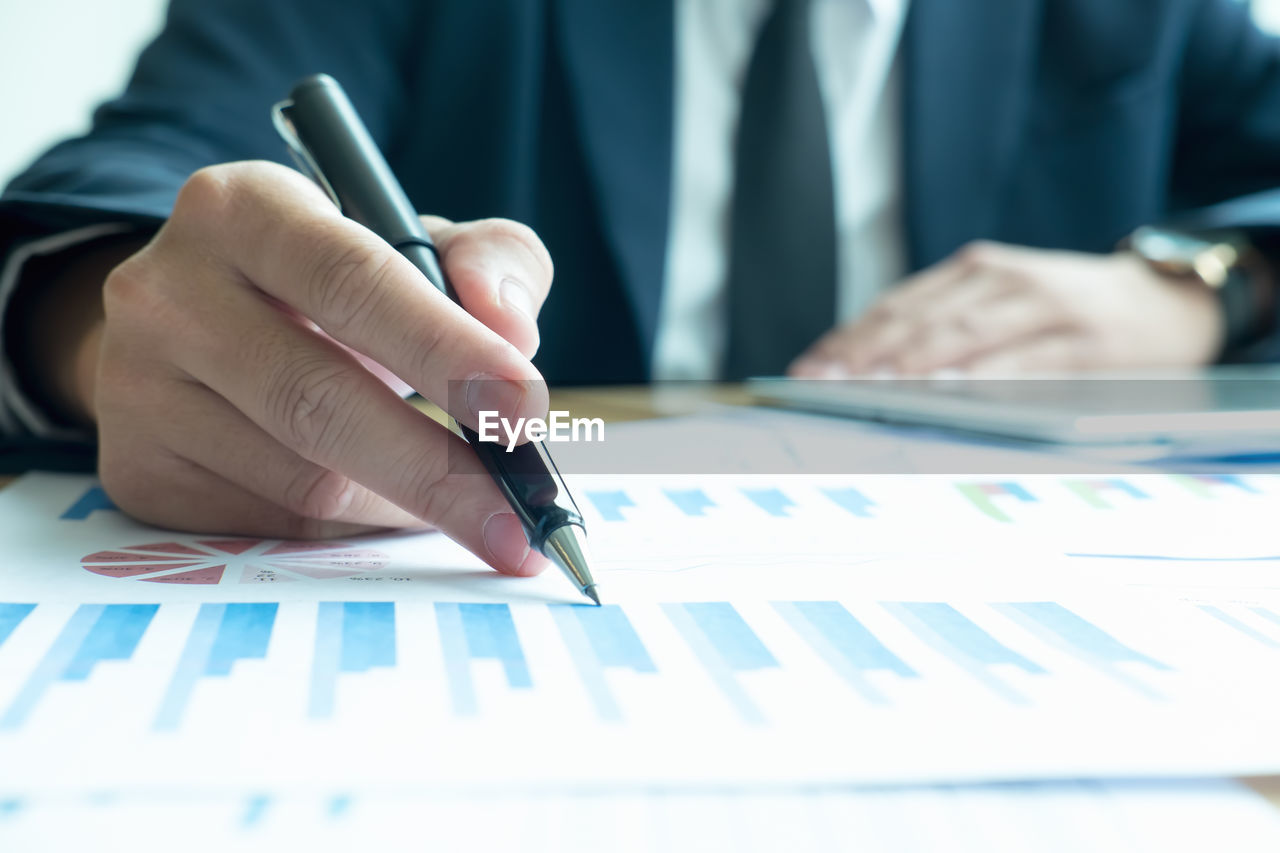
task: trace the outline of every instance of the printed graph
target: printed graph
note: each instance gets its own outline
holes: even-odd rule
[[[1132,500],[1149,500],[1150,496],[1127,480],[1116,478],[1107,478],[1103,479],[1068,479],[1063,484],[1089,506],[1096,509],[1111,509],[1115,506],[1109,498],[1113,495],[1121,495]]]
[[[394,606],[389,602],[322,602],[319,606],[315,639],[309,714],[313,718],[324,718],[334,715],[339,674],[367,672],[375,668],[387,668],[396,666],[396,628]]]
[[[911,491],[892,491],[871,483],[871,490],[847,484],[835,486],[817,485],[796,480],[750,485],[662,487],[654,491],[637,489],[584,490],[585,502],[594,512],[593,521],[622,525],[642,522],[647,518],[670,518],[673,510],[688,520],[713,524],[735,517],[751,522],[830,520],[833,506],[859,522],[906,520],[919,511],[919,501],[935,499],[937,488],[962,497],[965,504],[985,518],[1011,527],[1028,522],[1044,523],[1066,510],[1079,517],[1081,507],[1117,514],[1173,504],[1185,509],[1207,500],[1265,498],[1264,478],[1226,475],[1137,474],[1129,477],[1107,476],[947,481]]]
[[[998,696],[1014,704],[1029,704],[1030,700],[996,673],[996,668],[1020,670],[1028,675],[1043,676],[1048,674],[1045,668],[1001,642],[950,604],[943,602],[894,602],[885,604],[886,608],[923,641]]]
[[[528,691],[534,687],[527,660],[508,605],[500,604],[439,602],[435,606],[442,654],[455,712],[463,716],[473,716],[480,713],[471,662],[485,659],[499,661],[508,687]]]
[[[653,674],[658,671],[646,648],[622,609],[616,605],[592,607],[590,605],[552,605],[551,613],[570,652],[575,667],[601,719],[610,722],[622,722],[623,714],[616,697],[610,689],[606,675],[610,668],[626,669],[639,673]]]
[[[203,678],[229,676],[235,663],[243,659],[261,659],[265,657],[278,607],[277,603],[202,604],[155,721],[154,728],[161,731],[177,729],[198,682]]]
[[[663,605],[664,611],[704,667],[709,678],[721,691],[744,722],[762,726],[766,721],[764,714],[738,679],[738,673],[777,668],[781,665],[768,648],[729,602],[696,602]]]
[[[991,519],[1000,522],[1008,523],[1014,520],[1003,508],[1002,503],[1010,501],[1025,503],[1034,503],[1038,500],[1026,487],[1016,482],[1003,481],[999,482],[972,482],[955,484],[958,491],[978,510]]]
[[[731,490],[746,499],[753,512],[761,513],[761,517],[784,519],[804,517],[806,510],[791,494],[778,487],[743,488]],[[623,522],[632,520],[631,515],[649,509],[637,503],[626,490],[601,491],[587,490],[585,494],[605,522]],[[666,500],[685,516],[697,519],[708,517],[721,505],[702,488],[663,488],[662,493]],[[831,503],[858,519],[874,518],[877,502],[855,487],[832,487],[816,489],[823,503]],[[808,500],[811,490],[805,489],[800,500]]]
[[[1251,495],[1258,495],[1260,490],[1240,476],[1231,474],[1196,474],[1194,475],[1173,475],[1172,479],[1193,494],[1203,499],[1216,499],[1226,492],[1236,492]]]
[[[903,678],[917,678],[918,674],[889,649],[840,603],[827,601],[808,601],[804,602],[774,602],[773,606],[831,668],[868,701],[876,705],[888,705],[890,700],[873,685],[867,674],[882,671],[891,672]]]
[[[426,683],[430,706],[464,720],[501,712],[515,698],[525,707],[579,708],[605,724],[635,721],[645,708],[689,702],[689,688],[701,681],[722,698],[701,710],[757,728],[787,723],[792,711],[780,711],[762,688],[762,671],[773,689],[809,691],[818,673],[826,700],[882,709],[925,700],[934,686],[960,676],[971,685],[969,700],[1028,708],[1043,701],[1042,687],[1064,678],[1077,685],[1092,672],[1147,701],[1165,702],[1161,678],[1175,674],[1158,650],[1136,647],[1073,609],[1052,601],[991,602],[960,607],[944,601],[866,601],[853,605],[831,600],[742,603],[723,601],[665,602],[641,607],[438,602],[203,603],[189,621],[156,618],[164,606],[153,604],[86,604],[48,624],[50,641],[29,648],[26,668],[14,666],[12,639],[28,620],[40,618],[41,605],[0,603],[0,648],[8,652],[14,690],[0,710],[0,734],[25,727],[51,691],[79,691],[102,662],[125,668],[157,620],[174,650],[169,664],[147,663],[158,683],[118,700],[145,705],[116,710],[147,719],[153,732],[182,731],[191,707],[210,694],[222,697],[218,717],[256,717],[267,710],[265,697],[236,676],[243,662],[259,660],[303,688],[269,713],[329,722],[341,717],[343,683],[358,691],[362,675],[377,670],[389,695],[412,696]],[[1276,649],[1280,614],[1260,606],[1226,609],[1191,606],[1260,644]],[[401,631],[434,617],[436,630],[407,641]],[[420,670],[424,641],[440,669]],[[399,646],[417,650],[418,664],[404,665]],[[211,680],[226,685],[208,693]]]
[[[158,583],[196,585],[271,583],[353,577],[385,567],[389,559],[378,551],[332,542],[289,542],[255,539],[203,539],[189,542],[171,541],[145,544],[95,552],[81,559],[82,568],[97,575]]]
[[[1280,614],[1266,607],[1237,605],[1230,608],[1226,605],[1217,605],[1201,604],[1198,609],[1255,642],[1270,649],[1280,649],[1280,638],[1274,635],[1275,630],[1280,628]]]
[[[97,666],[104,661],[125,661],[130,659],[158,609],[155,604],[86,604],[78,607],[41,660],[34,667],[0,719],[0,730],[14,730],[23,726],[49,689],[58,682],[82,682],[88,679]]]
[[[1175,501],[1184,496],[1193,499],[1214,500],[1230,497],[1259,497],[1265,494],[1249,479],[1238,475],[1208,474],[1187,475],[1173,474],[1141,478],[1141,486],[1130,479],[1114,477],[1065,478],[1055,482],[1044,480],[1037,481],[1033,486],[1019,481],[971,481],[954,483],[955,488],[977,510],[989,519],[1004,523],[1015,523],[1021,520],[1020,514],[1028,508],[1047,501],[1052,504],[1058,501],[1063,489],[1085,505],[1095,510],[1118,510],[1141,504]],[[1178,487],[1172,495],[1165,486],[1168,482]]]

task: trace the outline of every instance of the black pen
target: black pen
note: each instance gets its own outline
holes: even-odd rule
[[[323,188],[345,215],[370,229],[408,259],[437,288],[457,303],[457,296],[441,268],[435,246],[383,156],[338,82],[322,73],[299,80],[288,99],[273,108],[274,123],[301,166]],[[509,452],[500,443],[480,441],[476,431],[454,422],[520,519],[531,546],[552,560],[574,583],[583,595],[600,605],[595,583],[588,568],[584,520],[542,442],[528,442]]]

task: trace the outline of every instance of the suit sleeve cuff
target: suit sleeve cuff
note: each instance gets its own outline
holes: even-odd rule
[[[76,245],[114,234],[129,232],[137,226],[126,223],[106,223],[62,232],[19,244],[0,263],[0,437],[25,437],[53,440],[85,440],[85,432],[60,425],[23,393],[15,366],[9,359],[5,336],[7,325],[7,311],[22,276],[23,268],[31,259],[63,251]]]

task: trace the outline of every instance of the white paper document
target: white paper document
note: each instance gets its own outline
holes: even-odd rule
[[[731,850],[740,853],[856,851],[860,853],[1087,853],[1271,853],[1280,848],[1280,814],[1262,798],[1237,783],[1210,781],[1159,783],[1078,782],[896,789],[808,789],[792,792],[743,793],[734,791],[598,793],[494,793],[481,796],[419,795],[404,791],[301,795],[263,793],[193,797],[160,791],[124,796],[0,800],[0,845],[7,851],[90,850],[100,853],[211,853],[295,850],[325,851],[514,851],[568,853]]]
[[[31,475],[0,493],[0,762],[3,785],[19,792],[127,790],[164,785],[330,792],[336,787],[415,785],[458,792],[584,786],[601,791],[650,786],[755,786],[1259,774],[1280,771],[1280,594],[1271,578],[1279,550],[1267,550],[1280,482],[1272,477],[943,478],[579,477],[571,482],[589,524],[604,608],[583,606],[566,580],[552,573],[533,580],[498,577],[438,534],[400,535],[319,544],[180,534],[137,525],[115,510],[88,477]]]

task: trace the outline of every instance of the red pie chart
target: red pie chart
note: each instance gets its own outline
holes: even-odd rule
[[[384,553],[339,542],[298,542],[258,539],[203,539],[183,542],[171,541],[128,546],[89,554],[80,561],[84,569],[102,576],[171,584],[256,584],[355,577],[385,567],[390,560]]]

